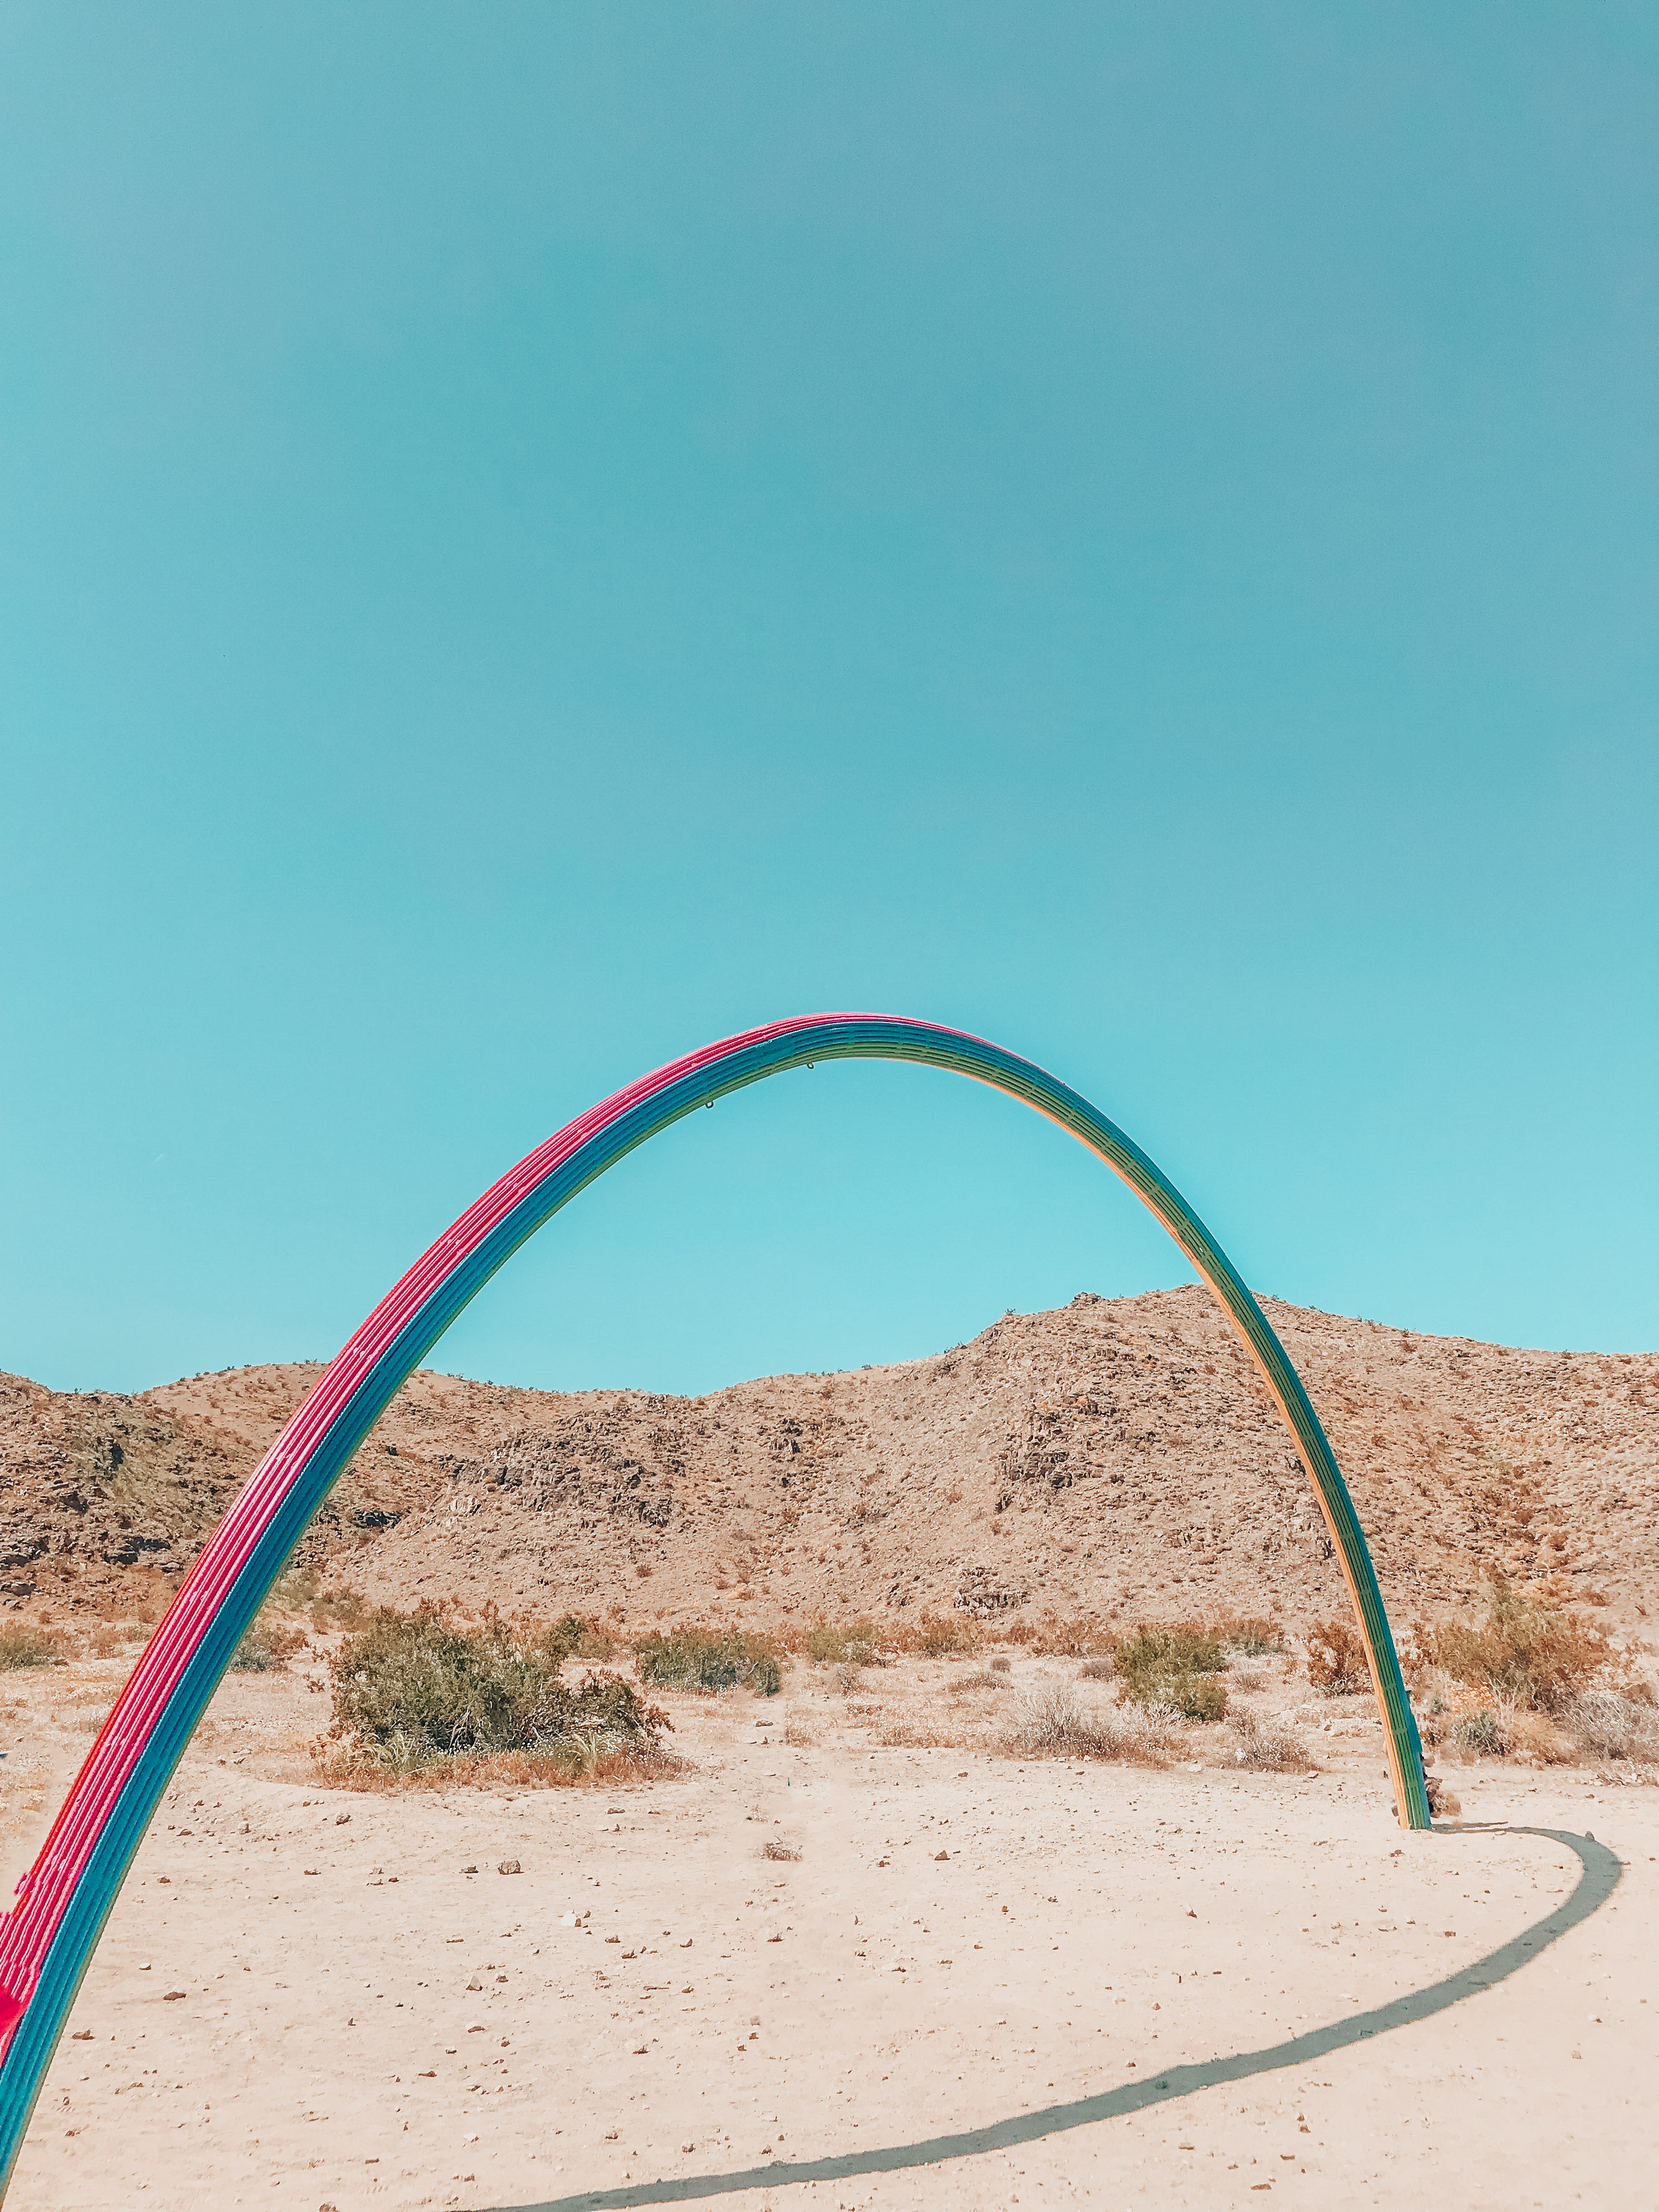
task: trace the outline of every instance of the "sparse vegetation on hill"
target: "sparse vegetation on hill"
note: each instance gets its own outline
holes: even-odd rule
[[[1145,1613],[1323,1619],[1346,1613],[1346,1589],[1305,1474],[1243,1352],[1201,1288],[1193,1287],[1005,1318],[943,1356],[851,1373],[767,1377],[693,1399],[640,1390],[539,1393],[422,1371],[403,1386],[301,1542],[300,1571],[405,1607],[424,1595],[528,1606],[553,1586],[621,1636],[700,1619],[721,1588],[742,1626],[792,1640],[814,1621],[875,1621],[882,1650],[912,1650],[911,1623],[964,1613],[981,1638],[1080,1658],[1101,1654],[1100,1631]],[[1423,1337],[1268,1301],[1268,1314],[1304,1379],[1352,1488],[1386,1598],[1437,1614],[1467,1606],[1491,1568],[1560,1601],[1639,1620],[1658,1566],[1659,1477],[1652,1424],[1659,1356],[1562,1355]],[[88,1618],[161,1609],[222,1508],[319,1372],[300,1365],[197,1376],[134,1399],[58,1393],[0,1376],[0,1598]]]

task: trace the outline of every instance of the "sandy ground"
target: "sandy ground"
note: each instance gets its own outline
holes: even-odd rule
[[[1374,1723],[1362,1717],[1316,1737],[1322,1772],[1295,1776],[1020,1761],[989,1750],[982,1727],[940,1748],[881,1744],[882,1714],[945,1712],[946,1667],[907,1662],[849,1698],[821,1671],[794,1666],[780,1698],[672,1699],[683,1773],[618,1789],[380,1795],[322,1790],[303,1747],[325,1711],[305,1673],[231,1679],[191,1747],[112,1915],[37,2110],[8,2203],[14,2212],[105,2206],[523,2207],[690,2176],[763,2172],[706,2201],[752,2208],[1243,2203],[1268,2192],[1308,2204],[1651,2205],[1651,2089],[1659,2049],[1659,1791],[1494,1765],[1447,1771],[1464,1805],[1462,1831],[1408,1838],[1394,1826]],[[1481,1960],[1562,1903],[1582,1875],[1571,1850],[1524,1827],[1591,1831],[1626,1869],[1609,1900],[1496,1987],[1360,2045],[950,2163],[779,2185],[766,2168],[987,2125],[1347,2020]],[[8,1884],[22,1870],[120,1673],[91,1662],[5,1682],[3,1837]],[[1015,1679],[1071,1678],[1064,1662],[1017,1660]],[[1194,1758],[1216,1759],[1218,1731],[1193,1731]]]

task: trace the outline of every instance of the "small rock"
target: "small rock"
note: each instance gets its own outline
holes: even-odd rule
[[[502,1875],[516,1875],[521,1872],[520,1863],[516,1859],[504,1859],[499,1863],[498,1872]]]
[[[948,1862],[948,1850],[942,1850],[934,1855],[935,1863],[944,1863]]]
[[[477,1865],[469,1865],[463,1869],[464,1874],[467,1875],[475,1875],[478,1870]]]
[[[345,1825],[349,1823],[351,1817],[350,1812],[344,1812],[336,1817],[335,1825]]]

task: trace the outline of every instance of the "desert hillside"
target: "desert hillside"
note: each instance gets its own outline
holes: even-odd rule
[[[1281,1607],[1293,1620],[1340,1604],[1340,1579],[1293,1449],[1241,1347],[1200,1287],[1005,1317],[971,1342],[909,1364],[762,1379],[692,1400],[623,1389],[557,1395],[420,1373],[400,1392],[307,1536],[301,1559],[379,1599],[586,1608],[640,1622],[720,1611],[762,1623],[828,1613],[962,1606],[987,1615]],[[1353,1491],[1395,1617],[1467,1599],[1494,1567],[1637,1624],[1659,1561],[1659,1355],[1557,1354],[1416,1334],[1266,1300],[1267,1311],[1303,1376]],[[20,1378],[0,1378],[0,1601],[32,1611],[100,1609],[168,1589],[319,1370],[298,1364],[208,1374],[134,1396],[55,1394]]]

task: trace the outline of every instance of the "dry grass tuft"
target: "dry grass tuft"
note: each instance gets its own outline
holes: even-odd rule
[[[781,1840],[774,1838],[769,1840],[763,1844],[761,1856],[766,1860],[776,1863],[798,1863],[803,1858],[802,1851]]]
[[[1235,1740],[1235,1762],[1261,1771],[1306,1771],[1313,1764],[1302,1741],[1292,1729],[1280,1721],[1260,1716],[1248,1709],[1239,1709],[1231,1716],[1231,1726]]]
[[[945,1695],[954,1698],[1006,1691],[1012,1686],[1003,1674],[985,1669],[978,1670],[955,1677],[945,1686]]]
[[[1284,1651],[1284,1632],[1281,1624],[1262,1617],[1221,1613],[1207,1624],[1209,1636],[1219,1644],[1229,1657],[1238,1656],[1257,1658]]]
[[[61,1663],[61,1656],[56,1639],[29,1624],[17,1621],[0,1627],[0,1670],[8,1671],[52,1667]]]
[[[836,1662],[857,1666],[872,1664],[878,1651],[878,1634],[873,1624],[866,1618],[848,1623],[819,1622],[806,1632],[804,1641],[805,1656],[814,1663]]]
[[[262,1612],[255,1618],[240,1640],[228,1663],[232,1672],[268,1672],[282,1665],[290,1657],[307,1648],[304,1630]]]
[[[1338,1619],[1315,1623],[1306,1634],[1307,1678],[1319,1692],[1332,1697],[1354,1694],[1370,1686],[1370,1675],[1361,1638],[1354,1627],[1346,1620]]]
[[[879,1633],[882,1649],[924,1658],[965,1657],[976,1656],[981,1648],[981,1630],[967,1617],[923,1613],[913,1622],[884,1626]]]
[[[1598,1759],[1652,1765],[1659,1762],[1659,1715],[1650,1697],[1638,1691],[1602,1687],[1589,1689],[1576,1698],[1560,1717],[1565,1730],[1578,1745]]]
[[[952,1727],[940,1718],[919,1712],[896,1712],[890,1708],[877,1708],[872,1732],[878,1743],[887,1747],[922,1748],[961,1747],[965,1741],[961,1727]]]
[[[1092,1614],[1060,1618],[1050,1615],[1040,1622],[1015,1621],[1004,1631],[1009,1642],[1023,1646],[1032,1656],[1082,1657],[1111,1652],[1118,1638],[1106,1623]]]
[[[137,1645],[148,1640],[151,1629],[149,1624],[131,1620],[120,1622],[103,1622],[93,1628],[87,1638],[86,1649],[88,1656],[100,1659],[128,1655]]]
[[[417,1765],[398,1765],[364,1756],[359,1749],[324,1739],[312,1747],[315,1775],[323,1786],[364,1794],[385,1794],[404,1790],[441,1791],[458,1787],[497,1790],[620,1787],[636,1783],[669,1778],[684,1771],[687,1763],[658,1743],[602,1751],[588,1764],[553,1752],[516,1751],[434,1757]]]
[[[1019,1756],[1105,1759],[1154,1766],[1164,1765],[1179,1729],[1168,1711],[1161,1709],[1129,1721],[1110,1710],[1095,1710],[1085,1704],[1071,1684],[1050,1684],[1029,1692],[1000,1736],[1000,1748]]]

